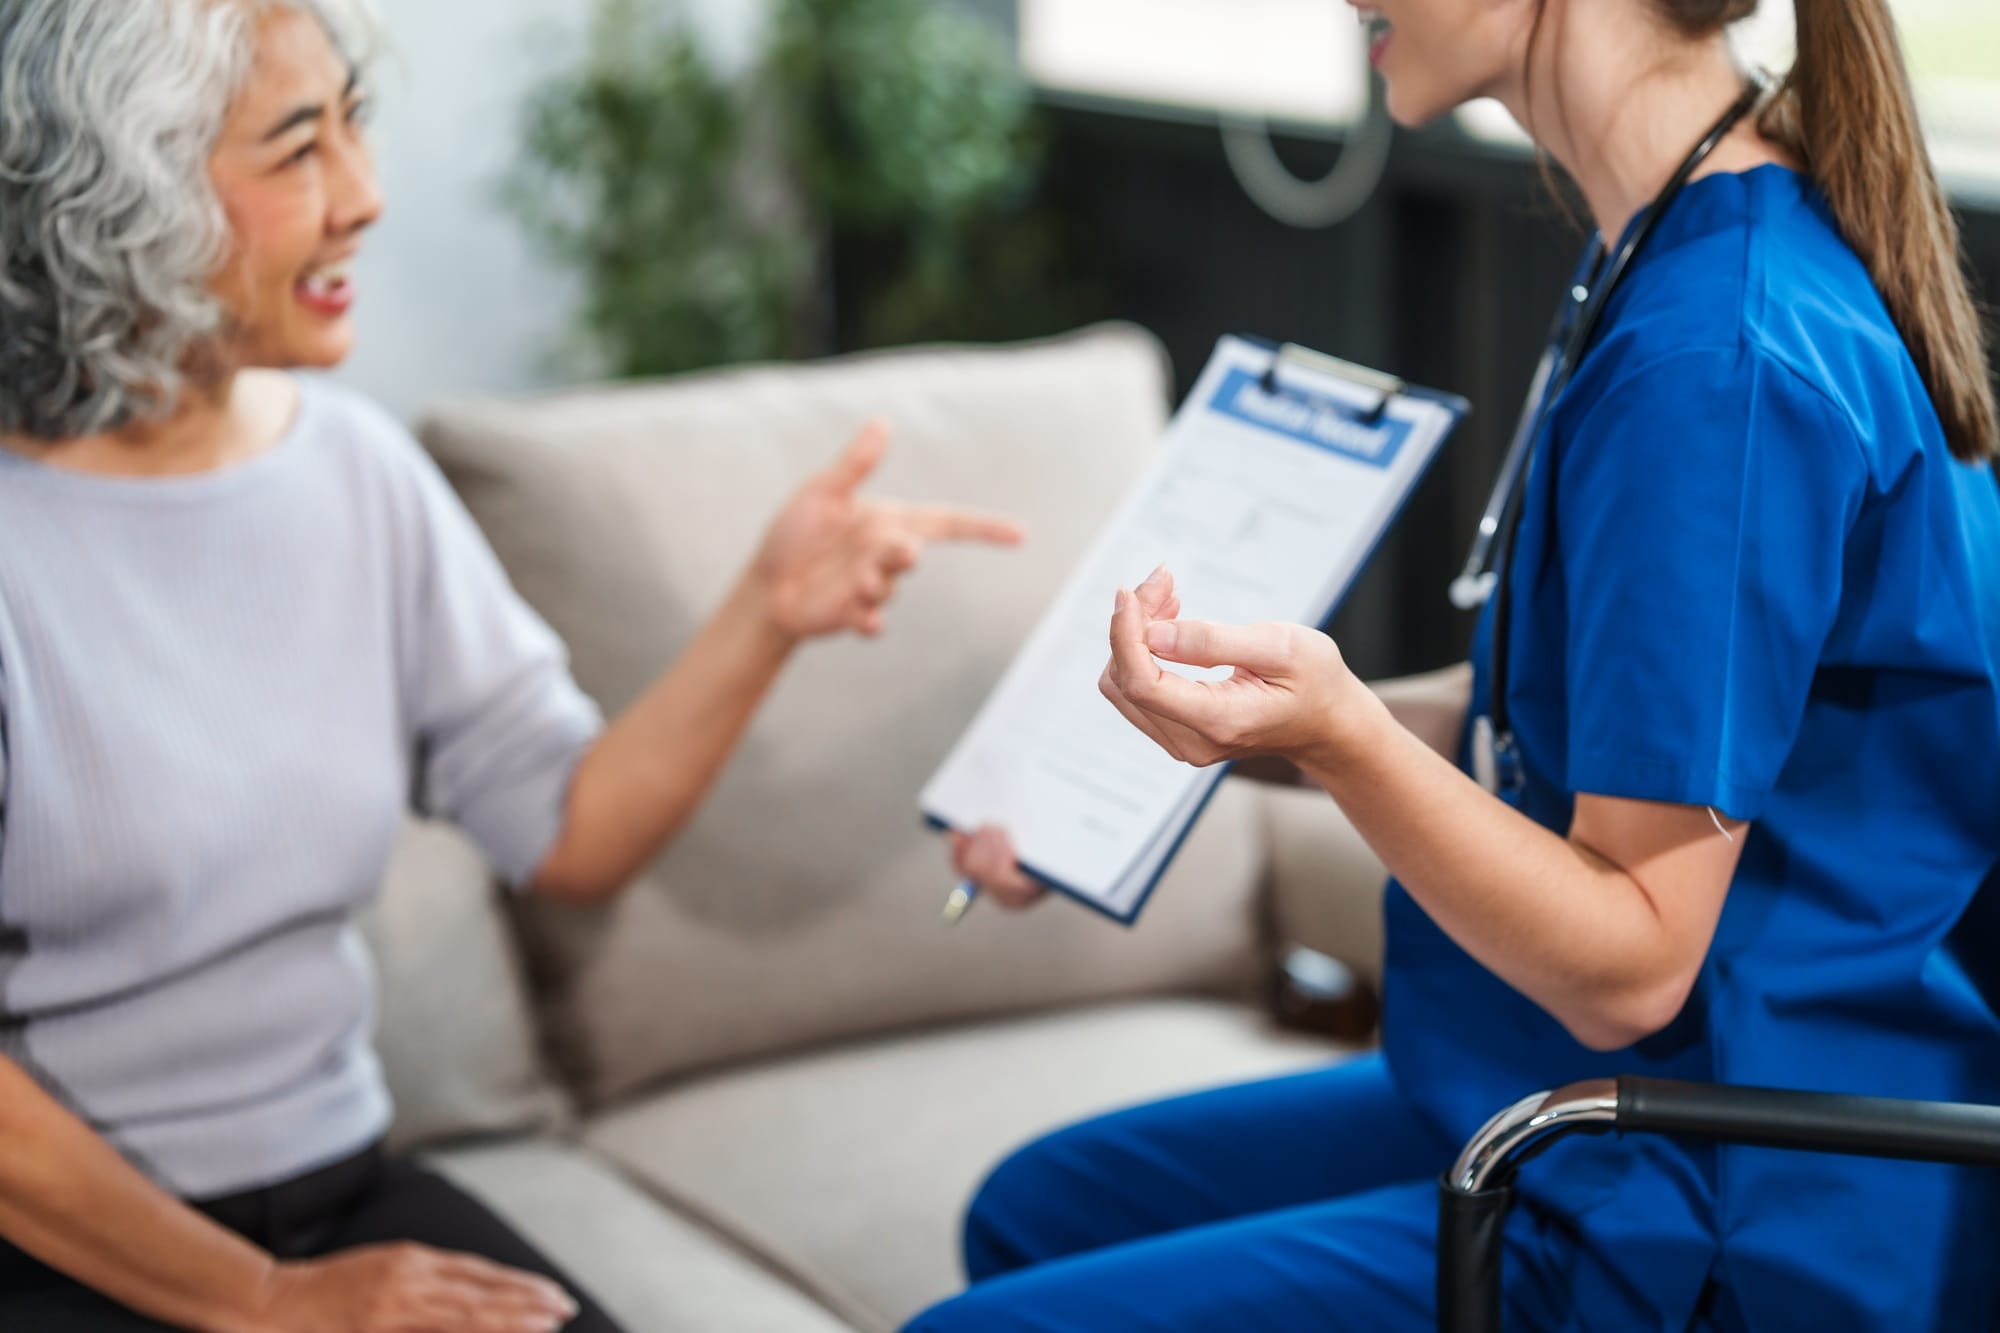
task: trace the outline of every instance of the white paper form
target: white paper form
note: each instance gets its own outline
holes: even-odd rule
[[[1164,439],[1160,453],[1118,509],[920,798],[932,822],[967,831],[992,822],[1006,827],[1029,874],[1122,920],[1132,920],[1223,773],[1175,761],[1123,718],[1099,693],[1116,588],[1134,585],[1161,562],[1173,569],[1185,618],[1236,624],[1275,620],[1323,624],[1351,584],[1464,408],[1431,395],[1398,394],[1377,422],[1365,418],[1382,401],[1380,392],[1326,376],[1288,374],[1275,393],[1265,384],[1275,353],[1243,339],[1225,338]]]

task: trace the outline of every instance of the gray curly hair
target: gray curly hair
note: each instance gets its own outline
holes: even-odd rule
[[[249,71],[257,11],[276,3],[314,14],[356,69],[365,69],[382,47],[380,22],[368,0],[0,0],[0,431],[50,442],[109,430],[139,418],[170,414],[185,388],[190,359],[223,328],[223,313],[207,288],[228,251],[228,226],[209,182],[206,165],[232,100]]]

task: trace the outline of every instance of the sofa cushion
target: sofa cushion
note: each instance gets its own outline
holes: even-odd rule
[[[1272,1031],[1253,1010],[1210,1000],[1157,1000],[1120,1003],[827,1051],[700,1080],[598,1118],[584,1129],[585,1142],[652,1190],[748,1247],[862,1329],[888,1330],[963,1285],[957,1249],[963,1212],[986,1173],[1010,1150],[1065,1122],[1168,1094],[1298,1070],[1342,1055],[1336,1047]]]
[[[1388,871],[1338,806],[1318,787],[1265,787],[1257,792],[1264,816],[1273,914],[1279,942],[1309,946],[1347,963],[1361,977],[1380,989],[1384,947],[1383,900]]]
[[[449,1151],[426,1157],[431,1165],[495,1210],[631,1333],[670,1333],[674,1330],[728,1330],[732,1333],[836,1333],[848,1327],[820,1306],[699,1225],[668,1210],[582,1150],[546,1138]]]
[[[479,853],[463,836],[445,824],[411,821],[399,839],[382,894],[362,920],[380,978],[377,1047],[397,1109],[390,1145],[400,1150],[443,1139],[552,1127],[569,1115],[569,1101],[541,1060],[523,969],[493,879]]]
[[[526,938],[558,1057],[584,1097],[597,1101],[699,1066],[902,1026],[1138,993],[1238,991],[1253,980],[1264,946],[1255,904],[1263,854],[1255,804],[1234,791],[1215,803],[1133,934],[1065,903],[1018,922],[978,916],[950,934],[936,920],[950,877],[942,841],[920,827],[915,797],[1158,441],[1168,389],[1158,345],[1137,330],[1115,327],[1025,348],[902,352],[805,367],[757,369],[517,403],[467,404],[437,412],[422,434],[493,542],[518,587],[568,641],[579,682],[614,715],[672,661],[748,560],[768,519],[805,476],[829,463],[868,417],[893,423],[898,441],[875,489],[880,494],[978,505],[1022,516],[1032,534],[1025,550],[935,549],[898,598],[885,639],[810,644],[787,671],[704,810],[633,894],[601,912],[526,904]]]

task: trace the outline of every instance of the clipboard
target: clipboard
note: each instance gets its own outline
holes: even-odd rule
[[[1134,924],[1230,767],[1197,770],[1170,759],[1112,709],[1096,691],[1112,588],[1134,582],[1165,553],[1141,554],[1151,540],[1172,546],[1181,527],[1203,530],[1180,544],[1214,566],[1206,587],[1177,561],[1186,616],[1229,621],[1285,620],[1325,627],[1334,616],[1469,406],[1466,401],[1296,345],[1226,336],[1170,426],[1160,453],[1121,504],[920,798],[925,823],[940,831],[996,822],[1013,828],[1024,873],[1046,887],[1126,926]],[[1095,829],[1088,837],[1065,835],[1064,824]],[[1347,515],[1343,531],[1322,534]]]

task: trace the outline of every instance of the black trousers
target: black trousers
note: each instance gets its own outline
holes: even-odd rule
[[[411,1162],[386,1157],[378,1148],[277,1186],[192,1205],[282,1259],[305,1259],[371,1244],[404,1241],[475,1255],[557,1280],[583,1308],[564,1333],[619,1333],[618,1327],[577,1286],[490,1211],[443,1178]],[[132,1312],[0,1241],[0,1329],[8,1333],[169,1333],[169,1327]]]

